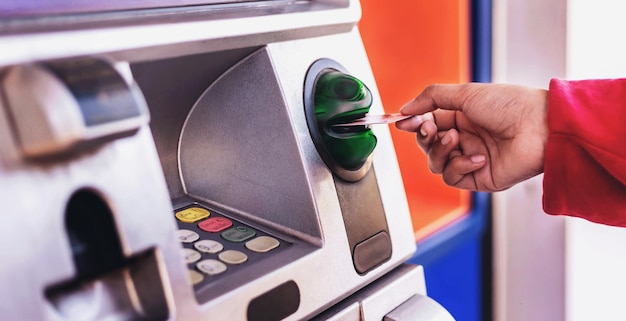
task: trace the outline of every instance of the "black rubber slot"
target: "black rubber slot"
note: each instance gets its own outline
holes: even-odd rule
[[[248,321],[275,321],[282,320],[296,312],[299,307],[300,301],[300,292],[297,284],[293,281],[288,281],[253,299],[248,306],[247,315]]]
[[[89,190],[78,190],[71,198],[66,209],[66,227],[77,272],[77,279],[86,279],[96,277],[119,267],[125,263],[121,245],[111,211],[108,206],[99,195]]]

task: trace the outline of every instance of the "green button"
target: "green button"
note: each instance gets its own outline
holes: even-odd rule
[[[242,242],[255,236],[257,232],[253,229],[248,227],[242,226],[237,226],[224,231],[221,235],[225,240],[233,242]]]

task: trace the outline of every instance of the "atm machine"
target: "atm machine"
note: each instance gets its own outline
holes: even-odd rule
[[[354,0],[221,0],[45,1],[27,0],[0,2],[0,214],[0,320],[184,320],[453,320],[447,311],[427,296],[422,267],[404,263],[416,249],[403,185],[388,128],[363,126],[340,127],[332,126],[383,110],[356,24],[360,17],[360,4]]]

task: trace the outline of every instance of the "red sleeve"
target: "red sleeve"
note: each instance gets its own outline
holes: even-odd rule
[[[567,215],[581,217],[594,222],[610,225],[626,227],[626,79],[619,79],[568,81],[554,79],[550,82],[548,104],[548,124],[549,134],[546,148],[543,183],[544,187],[543,206],[546,213],[557,215]]]

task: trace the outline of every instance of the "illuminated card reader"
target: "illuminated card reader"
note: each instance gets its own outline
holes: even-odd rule
[[[72,149],[135,133],[140,126],[148,122],[149,117],[143,97],[132,80],[128,66],[123,63],[113,64],[106,60],[95,58],[81,58],[77,59],[52,61],[38,64],[27,64],[10,68],[6,75],[2,89],[5,93],[9,112],[22,154],[27,157],[39,157],[62,153]]]
[[[349,74],[347,69],[332,59],[323,58],[314,62],[307,71],[304,87],[304,108],[311,137],[320,156],[337,179],[333,179],[339,202],[355,270],[360,274],[365,274],[391,258],[392,246],[384,207],[377,178],[373,166],[373,153],[378,140],[369,126],[356,126],[343,128],[332,125],[365,116],[370,110],[374,99],[371,91],[361,80]],[[354,222],[368,222],[363,224]]]
[[[342,128],[331,125],[347,120],[362,117],[368,113],[373,101],[372,93],[362,81],[348,74],[344,67],[329,59],[320,59],[313,64],[309,70],[305,82],[305,91],[304,104],[309,130],[319,152],[324,161],[334,174],[347,181],[354,182],[363,178],[371,167],[372,159],[371,155],[377,143],[376,135],[366,126],[357,126]]]

